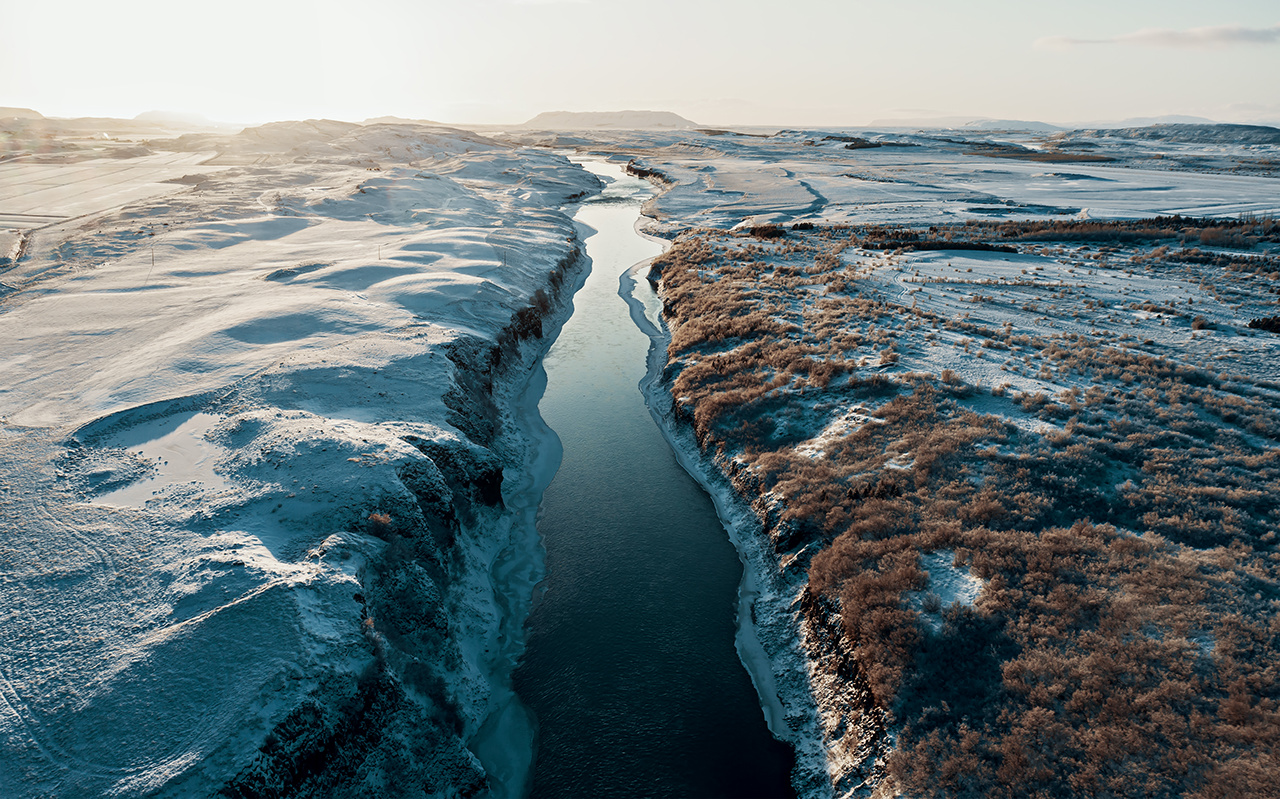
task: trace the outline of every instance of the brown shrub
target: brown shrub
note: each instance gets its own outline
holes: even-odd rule
[[[1192,363],[1135,350],[1136,340],[991,329],[969,319],[936,317],[859,294],[861,276],[831,258],[815,258],[834,240],[872,243],[926,241],[924,231],[866,227],[792,232],[782,247],[708,232],[681,239],[664,257],[662,294],[673,336],[669,373],[681,408],[705,447],[737,465],[725,470],[756,506],[778,553],[808,568],[809,592],[837,605],[857,676],[902,725],[888,769],[899,786],[914,796],[1214,796],[1245,789],[1267,792],[1262,780],[1280,753],[1280,698],[1273,666],[1280,658],[1276,584],[1280,584],[1280,451],[1255,437],[1280,441],[1274,382],[1214,374]],[[1077,375],[1088,389],[1013,397],[1023,411],[1062,424],[1062,432],[1043,437],[964,409],[955,373],[882,375],[857,366],[868,353],[897,353],[908,326],[919,322],[1012,349],[1011,366],[1046,377]],[[1202,224],[1182,217],[1119,223],[1031,221],[931,229],[926,238],[1085,241],[1185,240],[1215,226],[1248,237],[1263,229],[1254,222]],[[927,589],[919,553],[949,548],[985,585],[974,610],[947,613],[939,633],[921,626],[904,593]],[[819,408],[831,415],[857,403],[875,418],[825,444],[820,458],[796,452],[796,440],[772,433],[780,420]],[[1206,635],[1215,643],[1208,653],[1196,642]],[[1008,404],[1007,385],[991,392]]]

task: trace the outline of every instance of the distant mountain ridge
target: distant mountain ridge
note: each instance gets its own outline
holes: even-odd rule
[[[909,128],[926,129],[956,129],[1025,131],[1050,133],[1065,130],[1064,127],[1039,121],[966,117],[936,117],[928,118],[877,119],[866,125],[870,129],[905,129]]]
[[[526,122],[521,127],[549,130],[612,129],[694,129],[700,125],[672,112],[664,111],[627,110],[608,112],[571,112],[565,111],[543,112]]]
[[[445,124],[434,120],[415,118],[408,118],[391,115],[382,116],[364,119],[360,124],[364,125],[383,124],[408,124],[443,127],[448,127]]]
[[[1083,129],[1061,134],[1062,137],[1117,138],[1204,144],[1280,144],[1280,129],[1268,126],[1232,124],[1158,124],[1143,127],[1094,129]]]
[[[14,118],[19,119],[44,119],[43,115],[33,109],[17,107],[0,107],[0,119]]]
[[[1065,130],[1063,127],[1043,122],[1028,120],[994,119],[984,119],[967,122],[962,127],[968,129],[1002,131],[1055,132]]]
[[[1091,120],[1066,124],[1029,120],[999,119],[985,117],[959,116],[917,118],[875,119],[865,127],[872,129],[885,128],[952,129],[1025,131],[1048,133],[1073,130],[1131,129],[1170,124],[1217,125],[1215,121],[1207,118],[1181,115],[1166,115],[1155,117],[1138,117],[1115,121],[1097,121]]]
[[[1134,117],[1120,120],[1084,121],[1063,127],[1071,129],[1113,129],[1145,127],[1168,124],[1197,124],[1210,125],[1219,124],[1216,120],[1197,116],[1171,114],[1162,116],[1144,117]]]

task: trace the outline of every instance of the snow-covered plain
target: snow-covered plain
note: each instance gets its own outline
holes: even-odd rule
[[[846,261],[868,270],[864,293],[898,304],[994,329],[1012,328],[1050,337],[1093,335],[1136,344],[1147,354],[1178,358],[1215,371],[1229,370],[1261,378],[1275,376],[1270,363],[1278,348],[1274,336],[1244,327],[1250,319],[1272,315],[1274,304],[1265,292],[1223,292],[1236,281],[1194,267],[1154,270],[1097,252],[1097,247],[1012,254],[956,251],[916,252],[892,256],[861,250],[846,251]],[[1087,390],[1092,383],[1086,374],[1046,373],[1024,361],[1034,350],[1017,346],[1016,351],[988,348],[985,341],[963,331],[941,329],[903,350],[894,371],[919,371],[937,374],[948,368],[969,385],[1027,393]],[[1030,422],[1016,413],[1009,418],[1021,425]]]
[[[66,163],[42,163],[25,158],[0,163],[0,225],[12,229],[38,228],[173,191],[174,186],[165,182],[177,178],[215,172],[219,169],[204,164],[214,153],[180,153],[145,155],[134,158],[95,158]]]
[[[955,139],[954,134],[888,134],[865,131],[810,131],[747,135],[715,131],[579,133],[577,147],[626,159],[657,170],[672,181],[668,190],[649,204],[647,211],[655,220],[654,231],[668,233],[693,227],[731,228],[735,225],[808,221],[832,224],[941,224],[974,219],[1019,219],[1085,216],[1093,218],[1132,218],[1176,214],[1207,216],[1267,215],[1280,213],[1280,181],[1262,175],[1231,172],[1242,164],[1272,163],[1280,144],[1244,147],[1198,146],[1196,152],[1214,151],[1216,158],[1206,163],[1175,158],[1187,145],[1164,145],[1168,159],[1153,158],[1160,143],[1123,141],[1108,145],[1109,162],[1032,161],[981,154],[997,141],[990,138]],[[848,133],[885,146],[851,150],[844,147]],[[554,141],[556,137],[531,133],[512,137],[523,142]]]
[[[531,455],[509,416],[578,259],[579,241],[560,205],[599,189],[598,179],[559,156],[440,127],[281,122],[229,137],[201,136],[148,143],[149,156],[49,165],[36,156],[0,163],[0,213],[11,228],[36,228],[21,259],[0,274],[0,458],[5,479],[0,501],[0,781],[7,796],[248,794],[292,790],[321,795],[448,792],[482,787],[486,770],[464,744],[485,721],[490,690],[511,666],[497,638],[510,632],[488,569],[513,536],[529,536],[501,498],[524,480]]]

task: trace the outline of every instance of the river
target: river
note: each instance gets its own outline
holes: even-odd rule
[[[583,166],[613,181],[602,195],[583,204],[576,215],[592,262],[590,275],[573,299],[574,310],[545,358],[546,387],[538,409],[563,446],[560,467],[543,495],[537,524],[545,552],[545,576],[536,591],[527,625],[524,653],[514,675],[515,691],[534,719],[536,742],[530,794],[534,797],[790,797],[789,774],[794,758],[789,747],[770,736],[758,697],[734,647],[741,565],[709,497],[678,463],[645,404],[637,384],[644,375],[650,340],[634,323],[618,287],[626,269],[661,252],[657,243],[636,233],[640,204],[653,190],[612,163],[586,162]],[[633,289],[651,291],[642,279]]]

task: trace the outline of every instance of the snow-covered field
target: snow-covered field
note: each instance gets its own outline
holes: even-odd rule
[[[490,685],[508,666],[495,638],[505,629],[488,568],[516,532],[501,495],[520,483],[529,455],[509,416],[579,253],[574,228],[559,206],[599,187],[598,179],[557,155],[500,144],[466,132],[413,126],[278,123],[230,137],[203,136],[149,144],[151,155],[53,164],[20,158],[0,164],[0,225],[34,230],[19,261],[0,273],[0,452],[5,476],[0,515],[0,781],[7,796],[249,793],[293,789],[326,794],[457,790],[484,783],[484,769],[464,745],[486,717]]]
[[[1240,163],[1275,158],[1280,145],[1242,147],[1198,146],[1197,151],[1225,151],[1198,172],[1173,158],[1152,160],[1156,143],[1120,141],[1107,148],[1114,162],[1039,162],[980,154],[993,139],[958,140],[948,135],[852,133],[887,146],[846,150],[844,132],[780,131],[770,136],[723,133],[650,131],[615,134],[579,133],[577,147],[629,159],[665,174],[674,184],[647,208],[658,224],[653,229],[668,232],[702,226],[728,229],[737,224],[789,223],[799,221],[834,224],[940,224],[975,219],[1013,219],[1085,216],[1092,218],[1135,218],[1160,215],[1230,216],[1280,214],[1280,181],[1270,177],[1228,171]],[[552,137],[528,133],[514,138],[526,142],[553,141]],[[1163,152],[1185,153],[1188,145],[1169,145]]]
[[[1147,354],[1175,358],[1217,371],[1229,369],[1264,378],[1275,376],[1270,364],[1278,349],[1275,336],[1244,327],[1250,319],[1272,315],[1275,303],[1262,291],[1226,296],[1213,285],[1230,286],[1232,278],[1215,279],[1208,270],[1187,267],[1155,270],[1086,247],[1012,254],[956,251],[915,252],[892,256],[860,250],[846,251],[846,260],[867,272],[863,292],[896,304],[998,330],[1015,328],[1050,337],[1094,336],[1135,345]],[[1023,360],[1034,349],[1017,347],[1012,351],[988,348],[985,340],[962,330],[936,330],[915,346],[903,346],[896,369],[937,374],[949,368],[966,384],[1028,393],[1085,390],[1093,383],[1085,373],[1048,375]]]
[[[219,168],[202,165],[214,152],[145,155],[134,158],[98,158],[70,163],[41,163],[23,159],[0,163],[0,226],[12,229],[39,228],[172,192],[177,187],[165,181],[216,172]]]

